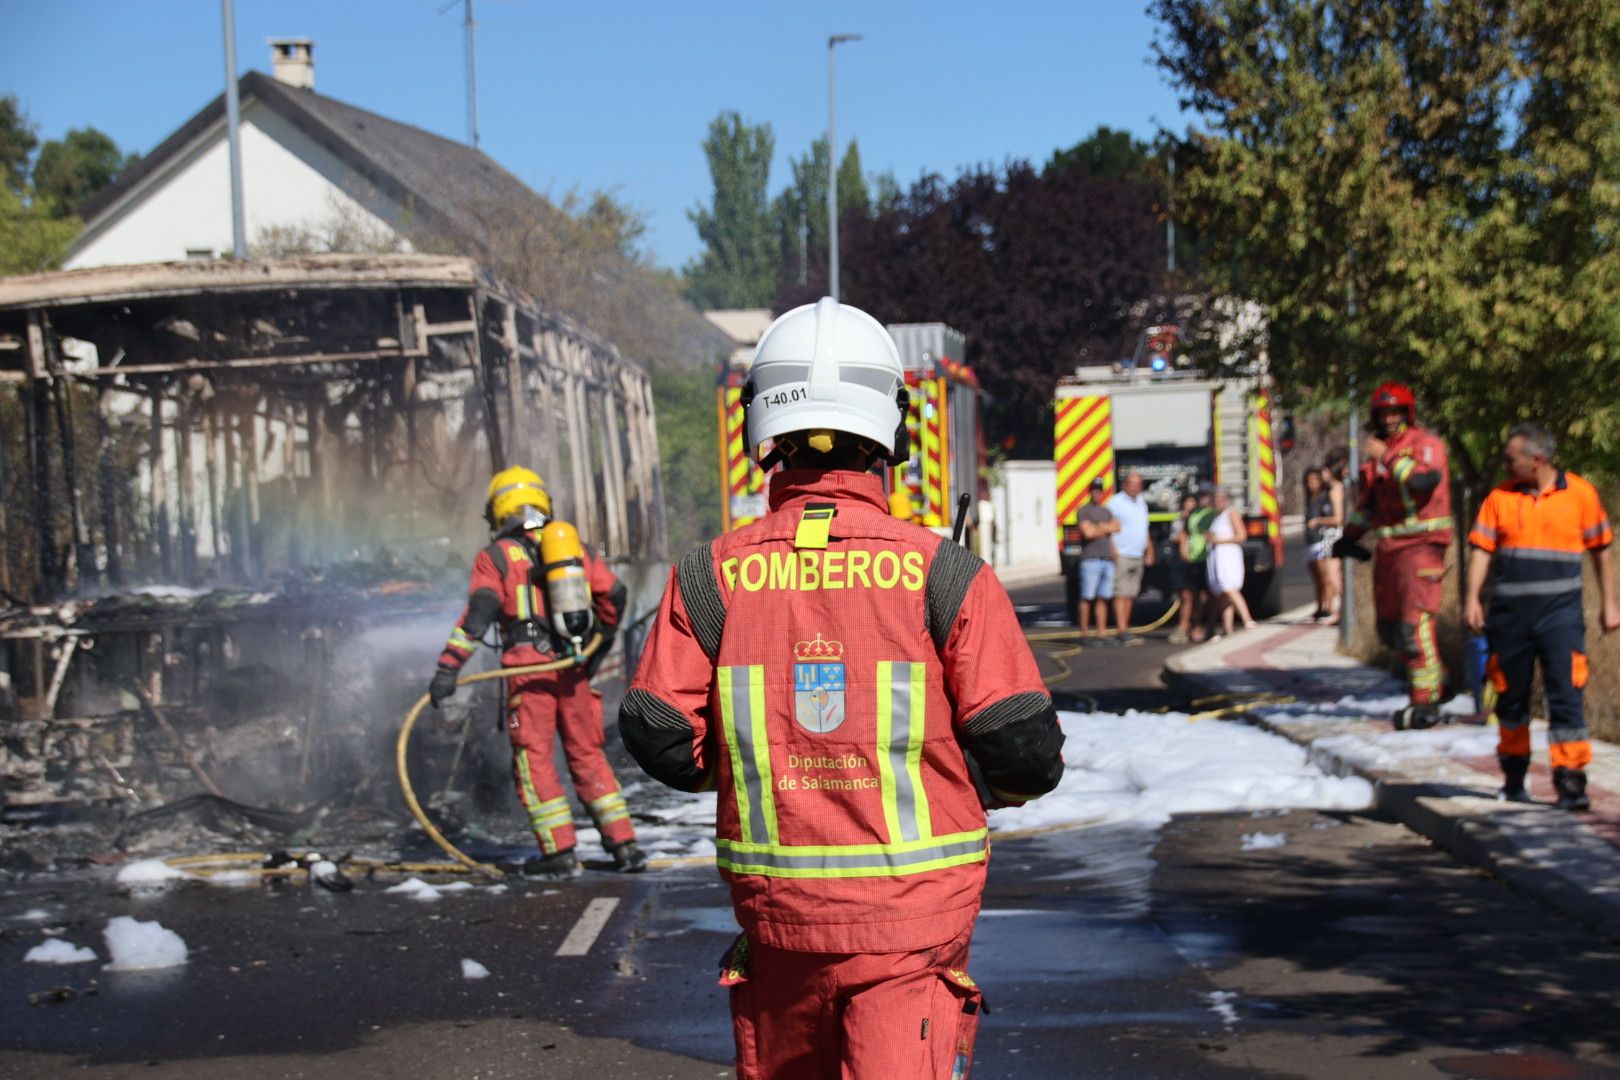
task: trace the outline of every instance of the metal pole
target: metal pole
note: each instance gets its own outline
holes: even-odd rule
[[[829,260],[829,295],[835,300],[839,300],[839,251],[837,185],[838,161],[836,131],[835,56],[835,49],[838,44],[862,39],[860,34],[837,34],[828,37],[828,124],[827,133],[829,160],[828,204]]]
[[[1349,378],[1348,466],[1345,485],[1344,508],[1346,527],[1358,494],[1355,487],[1359,482],[1359,420],[1356,396],[1356,378],[1353,371]],[[1342,588],[1340,618],[1340,645],[1348,651],[1354,644],[1354,576],[1357,560],[1346,558],[1341,561]],[[1347,287],[1347,315],[1352,321],[1356,313],[1356,300],[1353,283]]]
[[[475,24],[473,14],[473,0],[464,0],[464,20],[465,40],[469,145],[476,149],[479,142],[477,115],[475,37]]]
[[[233,0],[222,0],[227,118],[231,195],[233,256],[238,259],[246,259],[247,252],[240,135],[240,107],[237,68]]]
[[[1173,203],[1175,172],[1175,162],[1173,152],[1168,161],[1169,191],[1168,190],[1166,225],[1167,247],[1167,273],[1173,274],[1175,270],[1175,227],[1173,217]]]

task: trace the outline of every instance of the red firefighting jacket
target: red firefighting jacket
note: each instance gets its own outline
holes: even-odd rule
[[[974,922],[984,883],[989,849],[984,805],[1014,804],[1050,791],[1060,779],[1062,732],[1005,590],[978,558],[936,534],[890,516],[880,482],[869,474],[802,470],[773,477],[768,516],[690,553],[676,564],[619,717],[628,750],[653,777],[682,790],[718,789],[716,860],[731,889],[738,920],[753,940],[795,951],[840,953],[914,951],[947,942]]]
[[[1380,543],[1380,550],[1391,552],[1413,546],[1431,544],[1445,547],[1451,539],[1450,481],[1448,456],[1443,441],[1425,429],[1410,425],[1388,442],[1384,457],[1363,465],[1361,493],[1344,532],[1352,541],[1370,532]]]
[[[458,671],[474,653],[491,622],[497,625],[501,638],[503,666],[531,665],[555,660],[557,648],[551,637],[544,587],[534,581],[533,571],[539,563],[539,530],[501,536],[476,555],[470,579],[468,603],[439,657],[439,668]],[[597,628],[609,639],[618,626],[628,592],[602,560],[586,550],[583,555]],[[607,641],[597,652],[605,654]]]

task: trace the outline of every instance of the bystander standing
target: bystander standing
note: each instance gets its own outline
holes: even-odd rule
[[[1243,629],[1253,628],[1256,624],[1251,615],[1242,591],[1245,580],[1245,569],[1242,546],[1245,538],[1244,524],[1226,489],[1219,488],[1213,493],[1215,516],[1208,529],[1209,554],[1208,563],[1209,590],[1219,608],[1223,634],[1231,634],[1235,628],[1235,617],[1241,617]]]
[[[1616,599],[1609,549],[1614,535],[1597,491],[1584,479],[1553,464],[1557,442],[1540,424],[1522,423],[1512,428],[1502,457],[1510,478],[1488,494],[1470,531],[1464,619],[1470,629],[1486,634],[1490,651],[1487,669],[1497,691],[1498,757],[1504,776],[1502,799],[1530,802],[1526,781],[1531,755],[1529,712],[1534,670],[1539,659],[1549,720],[1548,752],[1558,807],[1573,811],[1589,810],[1585,769],[1593,757],[1584,717],[1583,692],[1588,676],[1582,596],[1582,555],[1590,554],[1600,592],[1602,632],[1620,629],[1620,603]],[[1492,573],[1493,587],[1488,615],[1480,596],[1487,574]]]
[[[1334,481],[1332,471],[1325,465],[1307,469],[1304,476],[1305,498],[1304,534],[1307,567],[1315,586],[1317,607],[1313,615],[1314,620],[1336,623],[1342,588],[1342,566],[1331,554],[1333,544],[1341,537],[1344,518],[1343,486]]]
[[[1139,472],[1132,470],[1125,474],[1119,491],[1107,501],[1106,507],[1113,516],[1117,527],[1113,542],[1115,556],[1114,611],[1118,643],[1123,646],[1142,645],[1144,640],[1129,632],[1135,601],[1140,592],[1146,567],[1153,566],[1155,554],[1149,533],[1149,509],[1143,494],[1143,480]]]
[[[1078,620],[1081,633],[1086,634],[1093,630],[1092,621],[1096,621],[1095,632],[1100,635],[1106,632],[1109,606],[1113,599],[1116,567],[1113,537],[1119,530],[1119,524],[1104,503],[1105,486],[1101,478],[1091,481],[1087,501],[1077,512],[1077,522],[1083,541],[1080,558],[1080,601],[1078,607]]]
[[[1171,526],[1167,556],[1169,587],[1179,603],[1177,628],[1169,635],[1168,642],[1173,645],[1188,644],[1196,626],[1202,639],[1201,604],[1203,589],[1203,565],[1199,562],[1196,582],[1192,570],[1189,529],[1190,518],[1200,509],[1198,496],[1190,492],[1182,496],[1178,516]]]

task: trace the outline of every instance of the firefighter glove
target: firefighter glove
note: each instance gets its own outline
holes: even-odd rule
[[[437,707],[445,700],[453,696],[456,691],[457,671],[441,668],[438,669],[429,686],[428,693],[432,704]]]
[[[1352,558],[1362,561],[1371,559],[1371,553],[1356,541],[1342,536],[1333,544],[1331,555],[1336,558]]]

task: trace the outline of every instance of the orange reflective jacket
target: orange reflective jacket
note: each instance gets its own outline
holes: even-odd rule
[[[1444,443],[1430,431],[1412,425],[1388,441],[1384,456],[1363,465],[1359,501],[1347,524],[1346,535],[1353,540],[1371,532],[1385,551],[1423,544],[1448,545],[1453,525],[1451,516],[1449,462]]]
[[[930,531],[890,516],[878,478],[862,473],[799,471],[773,476],[768,516],[692,552],[676,565],[619,718],[627,747],[651,775],[678,788],[717,788],[717,862],[731,888],[739,922],[752,938],[785,950],[834,953],[912,951],[947,941],[971,925],[979,906],[989,849],[984,805],[1009,805],[1046,793],[1061,777],[1061,735],[1052,705],[1003,587],[978,558]]]
[[[538,562],[538,529],[526,536],[503,535],[478,553],[470,576],[468,605],[452,631],[438,662],[441,668],[458,671],[474,653],[491,622],[496,624],[501,637],[504,667],[543,663],[555,658],[544,587],[535,583],[533,571]],[[626,601],[627,590],[602,560],[586,549],[583,553],[587,582],[591,591],[593,614],[599,630],[609,635],[616,629]]]

